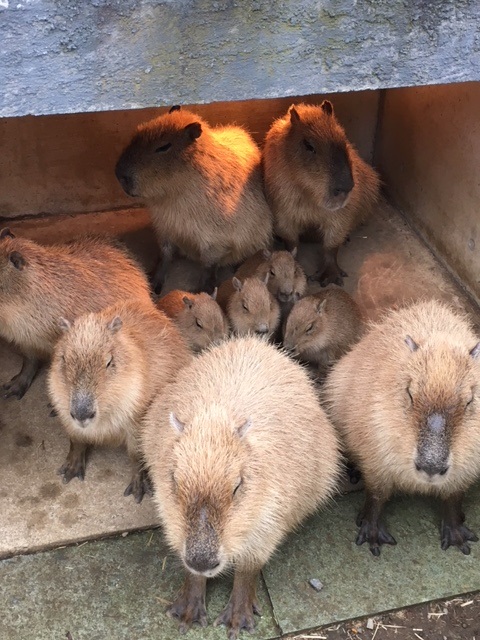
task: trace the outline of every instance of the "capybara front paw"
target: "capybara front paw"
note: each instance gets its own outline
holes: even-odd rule
[[[471,551],[470,546],[467,542],[477,542],[478,538],[475,534],[463,524],[459,524],[454,526],[442,522],[441,537],[441,546],[442,550],[446,550],[451,546],[457,546],[464,555],[469,555]]]
[[[261,610],[258,601],[254,600],[253,602],[249,601],[241,601],[239,604],[234,601],[230,601],[214,623],[215,626],[224,625],[227,627],[228,640],[237,640],[242,628],[253,634],[255,627],[255,620],[254,615],[261,615]]]
[[[58,471],[58,474],[61,475],[65,484],[70,482],[73,478],[77,477],[79,480],[83,481],[85,477],[85,463],[81,460],[77,460],[72,462],[67,460]]]
[[[396,541],[387,530],[385,526],[381,523],[372,523],[359,516],[357,523],[360,528],[356,540],[356,545],[361,545],[368,541],[369,548],[372,554],[377,558],[380,554],[382,544],[397,545]]]
[[[4,384],[3,387],[5,391],[4,397],[6,398],[15,397],[21,399],[29,388],[30,384],[21,378],[20,373],[12,378],[9,382]]]
[[[331,268],[326,270],[320,275],[319,274],[318,280],[321,286],[325,287],[330,284],[335,284],[339,286],[344,286],[343,278],[348,277],[347,273],[340,269]]]
[[[142,470],[132,478],[132,480],[125,490],[124,492],[124,496],[128,496],[133,495],[136,503],[141,503],[145,494],[152,496],[153,490],[148,474],[145,470]]]
[[[203,597],[197,596],[192,596],[182,593],[167,609],[166,613],[170,617],[179,620],[179,633],[183,634],[187,632],[190,627],[195,623],[199,624],[202,628],[208,625],[207,614]]]

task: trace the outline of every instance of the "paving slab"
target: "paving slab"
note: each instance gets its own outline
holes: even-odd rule
[[[57,640],[68,637],[74,640],[176,640],[179,636],[176,623],[165,615],[165,608],[172,600],[182,584],[183,573],[178,560],[169,554],[159,530],[128,536],[0,561],[0,599],[2,603],[2,613],[0,617],[0,639],[5,640]],[[210,623],[219,614],[228,600],[232,580],[227,579],[212,580],[207,589],[207,609]],[[257,630],[251,638],[268,639],[278,636],[267,594],[262,582],[259,586],[259,597],[262,607],[262,617],[257,619]],[[216,628],[211,624],[206,628],[194,627],[187,635],[193,640],[226,640],[225,627]]]
[[[346,620],[480,589],[480,543],[473,543],[471,555],[466,556],[456,549],[451,548],[445,552],[440,549],[439,522],[439,511],[434,501],[418,497],[402,497],[394,499],[387,507],[386,518],[388,529],[398,542],[397,546],[383,548],[379,558],[374,558],[365,544],[359,547],[354,542],[356,535],[355,517],[363,501],[363,493],[353,493],[338,499],[337,503],[308,521],[306,525],[288,539],[264,570],[264,577],[272,603],[275,617],[283,633],[291,633]],[[466,523],[473,530],[480,534],[480,486],[476,486],[469,493],[465,502]],[[313,578],[320,580],[324,586],[318,593],[308,583]]]

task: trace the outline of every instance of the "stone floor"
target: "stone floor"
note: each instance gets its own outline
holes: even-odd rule
[[[68,631],[73,640],[143,640],[176,638],[176,628],[162,611],[180,584],[180,566],[165,550],[160,531],[136,533],[123,538],[120,534],[157,525],[151,500],[147,498],[140,506],[122,493],[129,480],[128,460],[123,451],[96,450],[90,458],[85,481],[63,485],[56,473],[67,452],[68,442],[57,419],[49,417],[44,371],[21,401],[0,398],[0,558],[0,595],[4,605],[0,619],[0,640],[65,638]],[[410,604],[480,589],[480,547],[467,557],[452,549],[445,553],[439,549],[437,515],[429,503],[404,498],[393,502],[387,516],[399,545],[385,550],[379,560],[354,545],[355,529],[353,519],[362,494],[354,493],[340,498],[289,539],[265,569],[262,601],[264,612],[255,637],[264,639]],[[479,313],[399,215],[386,205],[375,219],[357,231],[340,254],[340,264],[349,274],[345,288],[356,297],[367,318],[375,319],[388,307],[424,297],[437,297],[467,310],[477,322]],[[70,238],[88,230],[115,234],[124,238],[149,271],[156,260],[155,241],[144,210],[24,220],[10,224],[12,231],[47,243]],[[214,581],[209,602],[210,621],[218,614],[228,596],[228,580]],[[8,380],[20,367],[20,358],[8,345],[0,344],[0,357],[3,364],[1,382]],[[167,287],[194,285],[197,274],[188,263],[178,264]],[[472,529],[480,531],[480,494],[478,489],[470,494],[466,516]],[[190,637],[213,638],[226,636],[224,630],[211,628],[190,632]],[[308,579],[317,578],[325,585],[319,594],[308,585]],[[303,263],[309,270],[311,246],[300,252]],[[98,541],[105,536],[118,536],[114,539]]]

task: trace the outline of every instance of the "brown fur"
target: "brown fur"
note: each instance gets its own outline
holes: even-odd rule
[[[362,160],[347,138],[343,129],[334,116],[330,103],[326,100],[322,106],[299,104],[292,106],[287,114],[274,122],[266,137],[263,158],[266,196],[274,215],[274,230],[290,247],[298,245],[300,235],[312,230],[318,230],[322,236],[324,248],[329,251],[337,250],[343,243],[349,233],[370,215],[379,197],[379,178],[374,169]],[[353,189],[347,194],[334,195],[336,186],[345,183],[349,165],[354,184]],[[306,149],[306,144],[315,149],[314,153]],[[330,105],[330,109],[324,109],[325,104]]]
[[[0,336],[17,346],[27,358],[42,360],[48,359],[61,332],[58,326],[58,318],[63,317],[70,321],[82,314],[99,310],[120,300],[140,299],[147,302],[150,298],[150,290],[146,277],[138,265],[127,252],[102,239],[94,238],[85,238],[62,245],[43,246],[23,238],[11,237],[5,229],[0,239]]]
[[[320,406],[311,382],[302,368],[277,349],[254,337],[231,339],[201,354],[153,404],[146,418],[143,436],[143,447],[155,489],[155,499],[168,541],[187,566],[195,556],[218,558],[219,565],[194,575],[211,577],[234,565],[235,579],[252,571],[254,576],[289,532],[300,524],[305,517],[328,499],[334,488],[339,467],[339,457],[335,432]],[[236,628],[227,606],[221,621]],[[188,617],[183,607],[179,610],[175,602],[172,608],[181,619]],[[254,605],[249,595],[250,616]]]
[[[222,283],[218,290],[217,300],[219,304],[226,313],[232,330],[238,335],[245,335],[249,333],[257,333],[273,335],[279,326],[280,320],[280,307],[276,299],[269,291],[266,283],[268,279],[268,273],[264,280],[254,277],[247,278],[243,281],[235,276],[231,279]]]
[[[479,341],[466,317],[435,301],[418,303],[408,308],[390,312],[383,321],[372,327],[356,346],[336,364],[327,381],[325,395],[331,418],[344,439],[348,453],[359,466],[369,494],[382,504],[395,492],[421,493],[437,495],[443,499],[462,494],[480,474],[480,402],[478,387],[480,376],[480,360],[469,353]],[[447,423],[441,437],[432,443],[428,455],[448,455],[446,474],[429,476],[422,470],[417,470],[416,465],[424,445],[429,442],[428,422],[432,415],[443,417]]]
[[[260,151],[250,135],[242,127],[231,126],[212,128],[196,114],[182,109],[161,116],[140,126],[130,144],[123,153],[117,165],[117,174],[128,194],[143,197],[150,209],[156,231],[160,240],[178,247],[184,255],[207,266],[237,264],[258,250],[270,246],[272,231],[272,217],[263,193],[260,166]],[[155,152],[166,147],[165,151]]]
[[[133,462],[138,465],[138,432],[140,421],[155,395],[174,379],[178,371],[189,362],[191,355],[179,331],[171,320],[155,308],[151,301],[135,301],[116,304],[97,313],[82,315],[69,328],[69,323],[64,323],[65,333],[56,345],[48,378],[50,398],[64,428],[72,441],[92,445],[125,445]],[[70,416],[76,394],[90,394],[93,400],[94,418],[83,424]]]
[[[319,367],[325,367],[333,364],[359,339],[362,325],[362,321],[359,307],[352,298],[342,289],[334,285],[330,286],[315,294],[307,296],[296,303],[289,314],[285,327],[283,341],[285,348],[291,351],[303,361],[313,364]]]
[[[218,342],[228,336],[229,329],[227,319],[219,305],[212,296],[205,293],[194,294],[178,290],[173,290],[157,301],[157,307],[174,320],[193,352],[200,352],[212,343]]]
[[[266,250],[258,252],[242,264],[235,274],[240,280],[255,276],[263,281],[269,275],[267,285],[269,290],[281,304],[295,301],[305,294],[307,286],[307,282],[305,274],[301,266],[295,259],[296,250],[293,255],[288,251],[273,251]]]

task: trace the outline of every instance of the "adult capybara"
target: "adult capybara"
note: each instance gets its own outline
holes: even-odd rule
[[[99,312],[82,316],[71,323],[63,318],[61,325],[65,333],[56,345],[48,380],[51,402],[70,439],[70,449],[67,460],[59,471],[66,483],[76,476],[84,480],[87,449],[90,445],[126,446],[133,465],[133,477],[124,495],[132,494],[139,503],[148,487],[148,479],[140,464],[139,443],[139,430],[140,422],[155,395],[174,379],[178,372],[192,357],[190,352],[176,325],[150,302],[131,301],[116,304]]]
[[[336,434],[320,405],[312,383],[302,367],[263,340],[250,336],[231,339],[199,355],[153,403],[146,417],[143,440],[146,461],[153,482],[155,499],[169,544],[179,555],[187,571],[184,587],[169,609],[169,614],[179,619],[182,632],[195,622],[206,625],[205,592],[207,579],[234,568],[234,584],[230,600],[215,623],[227,625],[230,638],[236,638],[242,628],[254,630],[254,614],[259,612],[256,596],[256,583],[259,572],[286,535],[332,495],[339,469],[339,457]]]
[[[174,290],[157,300],[157,307],[169,317],[173,319],[192,350],[197,353],[203,350],[211,344],[219,341],[228,336],[229,330],[227,318],[216,301],[217,288],[212,295],[205,293],[194,294],[179,290]]]
[[[396,544],[382,521],[383,506],[395,492],[431,494],[442,501],[441,547],[457,546],[465,554],[470,553],[469,542],[478,539],[465,525],[461,506],[464,493],[480,473],[480,419],[478,382],[480,378],[480,342],[467,318],[439,301],[427,301],[389,313],[383,321],[373,326],[357,345],[336,364],[326,383],[325,397],[331,418],[344,439],[347,452],[360,468],[366,487],[365,506],[358,519],[359,531],[357,545],[367,541],[373,555],[379,555],[381,544]]]
[[[104,239],[87,237],[64,244],[45,246],[24,238],[15,237],[8,228],[0,231],[0,336],[18,347],[24,356],[24,360],[21,372],[5,385],[6,395],[21,398],[29,388],[42,361],[49,359],[55,343],[61,334],[57,319],[63,317],[70,322],[83,313],[98,311],[118,301],[127,299],[150,300],[150,291],[147,278],[137,263],[122,247]]]
[[[372,167],[362,160],[350,142],[334,114],[332,103],[325,99],[320,106],[303,104],[292,105],[285,116],[276,120],[267,134],[263,154],[263,163],[267,198],[274,215],[274,227],[276,234],[282,238],[290,249],[298,245],[301,234],[307,234],[320,240],[322,249],[319,253],[318,276],[322,284],[334,283],[342,284],[343,271],[337,265],[337,252],[351,231],[369,216],[379,199],[379,177]]]
[[[272,215],[264,196],[260,166],[261,154],[255,142],[243,128],[237,126],[211,127],[197,115],[187,110],[177,109],[139,126],[132,140],[119,159],[116,168],[117,178],[128,195],[141,197],[149,207],[162,250],[162,257],[154,279],[155,289],[161,287],[168,267],[177,248],[184,255],[206,267],[212,277],[215,265],[236,265],[257,251],[269,247],[272,236]]]

